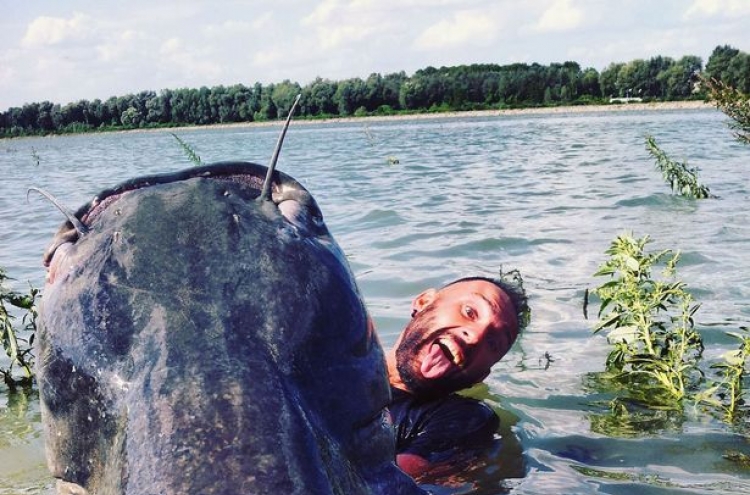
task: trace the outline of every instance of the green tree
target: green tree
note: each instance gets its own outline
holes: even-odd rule
[[[599,83],[599,72],[593,68],[588,68],[583,71],[579,80],[579,89],[578,94],[582,96],[589,96],[594,98],[598,98],[602,96],[601,87]]]
[[[273,118],[285,118],[288,114],[292,106],[297,95],[301,93],[302,89],[299,85],[288,80],[284,80],[282,83],[275,85],[271,92],[271,96],[276,108],[276,114],[271,117]]]
[[[684,56],[678,61],[659,73],[657,77],[663,88],[664,96],[669,99],[681,99],[688,98],[693,94],[695,86],[702,68],[702,61],[700,57],[694,56]]]
[[[725,82],[739,91],[750,95],[750,54],[739,52],[730,61],[728,69],[728,78]]]
[[[618,84],[618,77],[621,70],[625,64],[623,63],[612,63],[600,73],[599,80],[601,95],[609,98],[625,96],[620,92],[620,88]]]
[[[233,106],[233,115],[234,121],[252,121],[254,112],[257,110],[254,106],[254,97],[252,89],[240,84],[237,84],[227,88],[226,98],[227,96],[226,104]]]
[[[138,127],[141,123],[143,119],[141,115],[138,111],[134,106],[129,106],[121,115],[120,120],[123,126],[128,127]]]
[[[405,72],[402,71],[398,73],[387,74],[383,77],[382,86],[382,104],[395,109],[400,108],[399,99],[401,85],[408,79]]]
[[[41,102],[38,107],[37,128],[40,130],[48,132],[58,130],[61,118],[59,105],[55,105],[48,101]]]
[[[643,87],[640,83],[644,78],[647,71],[647,66],[645,61],[641,59],[637,59],[624,64],[621,68],[617,76],[616,85],[619,96],[632,97],[637,97],[642,96]]]
[[[336,103],[339,115],[344,116],[348,116],[353,115],[356,109],[363,106],[366,100],[367,92],[367,84],[360,78],[353,78],[339,82],[334,96],[334,102]]]
[[[710,79],[711,78],[731,84],[730,79],[729,67],[731,60],[741,52],[737,49],[728,45],[724,45],[715,47],[706,64],[705,72],[705,76]]]
[[[338,111],[334,98],[337,88],[337,83],[319,77],[302,89],[303,96],[300,102],[300,108],[303,115],[314,116],[336,115]]]
[[[275,103],[272,98],[272,94],[275,86],[271,84],[264,88],[260,83],[256,83],[255,88],[259,95],[260,106],[254,117],[255,120],[262,120],[262,121],[274,119],[277,117],[277,111]]]

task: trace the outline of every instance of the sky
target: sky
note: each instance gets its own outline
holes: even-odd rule
[[[602,71],[612,62],[626,62],[661,55],[678,59],[685,55],[699,55],[705,64],[715,46],[727,44],[750,53],[750,0],[397,0],[74,0],[0,0],[0,112],[25,103],[49,101],[63,105],[72,101],[102,99],[141,91],[238,84],[277,83],[287,79],[305,86],[317,77],[334,80],[405,71],[408,76],[423,68],[478,63],[549,63],[571,61]]]

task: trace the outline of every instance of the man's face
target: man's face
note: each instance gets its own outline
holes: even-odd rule
[[[472,280],[452,284],[438,291],[428,291],[417,297],[414,302],[415,315],[402,334],[396,345],[396,364],[401,379],[411,392],[418,395],[440,395],[460,390],[480,382],[489,374],[491,367],[506,354],[514,342],[518,332],[517,320],[513,306],[507,294],[493,283],[482,280]]]

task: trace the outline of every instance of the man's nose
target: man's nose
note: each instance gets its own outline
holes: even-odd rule
[[[487,331],[486,327],[477,325],[477,326],[464,327],[461,332],[464,339],[467,344],[478,344],[483,338]]]

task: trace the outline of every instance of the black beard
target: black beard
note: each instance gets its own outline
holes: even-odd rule
[[[415,315],[404,330],[404,337],[395,352],[397,370],[402,381],[413,395],[425,398],[435,398],[445,396],[449,394],[469,387],[474,384],[467,378],[461,375],[446,376],[434,379],[426,379],[422,376],[419,363],[415,361],[420,349],[433,343],[439,333],[433,330],[433,305],[428,305],[423,311]]]

